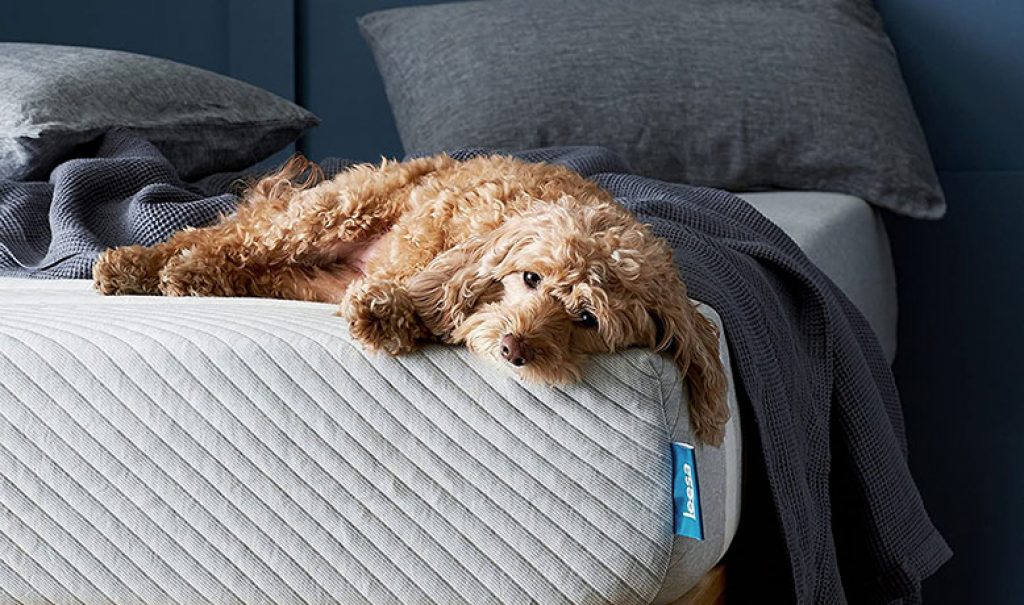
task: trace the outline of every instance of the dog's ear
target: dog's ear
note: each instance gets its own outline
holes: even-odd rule
[[[500,289],[492,270],[507,256],[510,246],[498,229],[485,236],[472,238],[439,255],[422,271],[411,277],[406,284],[418,313],[432,333],[444,340],[466,319],[479,304],[488,300],[488,294]]]
[[[679,286],[670,289],[678,291],[655,304],[649,311],[654,329],[653,345],[656,350],[668,352],[687,381],[690,395],[689,403],[691,424],[697,438],[704,443],[717,446],[722,443],[726,424],[730,415],[726,399],[727,387],[726,376],[719,357],[719,335],[716,326],[702,315],[687,297],[681,281],[676,277]]]

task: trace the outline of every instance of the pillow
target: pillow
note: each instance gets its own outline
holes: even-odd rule
[[[139,131],[161,149],[186,180],[217,172],[243,169],[281,149],[319,121],[313,114],[267,91],[218,74],[166,60],[117,51],[34,44],[0,43],[0,162],[0,179],[45,179],[55,165],[73,154],[76,148],[114,127],[128,127]]]
[[[870,0],[547,0],[508,0],[500,2],[471,2],[393,9],[364,16],[359,24],[375,55],[407,154],[467,147],[518,149],[552,145],[603,145],[621,154],[638,173],[661,179],[739,191],[763,189],[820,190],[848,193],[906,215],[935,219],[944,213],[945,203],[924,138],[901,77],[894,50]]]

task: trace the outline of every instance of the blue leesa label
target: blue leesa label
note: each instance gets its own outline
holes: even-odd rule
[[[688,444],[672,442],[674,516],[674,534],[689,537],[699,540],[704,538],[702,523],[697,467],[694,447]]]

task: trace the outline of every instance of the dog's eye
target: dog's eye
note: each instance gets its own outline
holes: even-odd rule
[[[588,311],[584,311],[577,317],[577,323],[583,327],[588,328],[596,328],[598,325],[598,321],[595,315]]]
[[[536,289],[539,285],[541,281],[541,277],[537,274],[533,272],[523,272],[523,279],[526,286],[531,289]]]

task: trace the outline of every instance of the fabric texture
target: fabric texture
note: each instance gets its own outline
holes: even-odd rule
[[[897,316],[898,308],[895,271],[889,241],[880,211],[857,198],[848,195],[820,192],[760,192],[738,194],[751,206],[781,228],[800,248],[810,260],[840,288],[866,318],[874,331],[890,364],[894,361],[897,348]]]
[[[730,536],[728,473],[737,471],[738,422],[734,416],[722,448],[700,448],[698,455],[707,537],[703,543],[673,536],[669,439],[691,441],[683,382],[671,360],[640,348],[591,360],[581,383],[555,389],[524,385],[460,348],[436,346],[403,358],[369,355],[348,338],[333,305],[261,299],[102,297],[84,280],[28,280],[0,277],[0,603],[102,604],[415,603],[642,603],[672,601],[718,561]]]
[[[158,58],[117,51],[36,44],[0,43],[0,115],[0,179],[45,179],[52,168],[113,127],[135,128],[159,147],[186,180],[214,173],[245,168],[285,147],[319,121],[312,113],[263,89],[201,69]]]
[[[893,211],[915,217],[936,218],[944,213],[945,203],[923,135],[906,90],[893,49],[871,0],[643,0],[631,3],[614,0],[507,0],[499,2],[466,2],[385,10],[363,17],[359,22],[376,58],[405,150],[414,154],[476,146],[505,149],[523,149],[556,145],[601,145],[620,153],[637,173],[664,180],[742,191],[765,189],[834,191],[851,194]]]
[[[181,228],[209,224],[221,214],[233,212],[237,199],[234,194],[253,175],[244,171],[211,175],[196,182],[186,184],[167,156],[137,132],[120,129],[101,135],[93,146],[78,150],[78,157],[64,161],[43,181],[0,181],[0,276],[52,278],[90,278],[95,257],[106,248],[136,243],[149,245],[162,241]],[[349,164],[341,160],[328,160],[322,165],[329,173]]]

